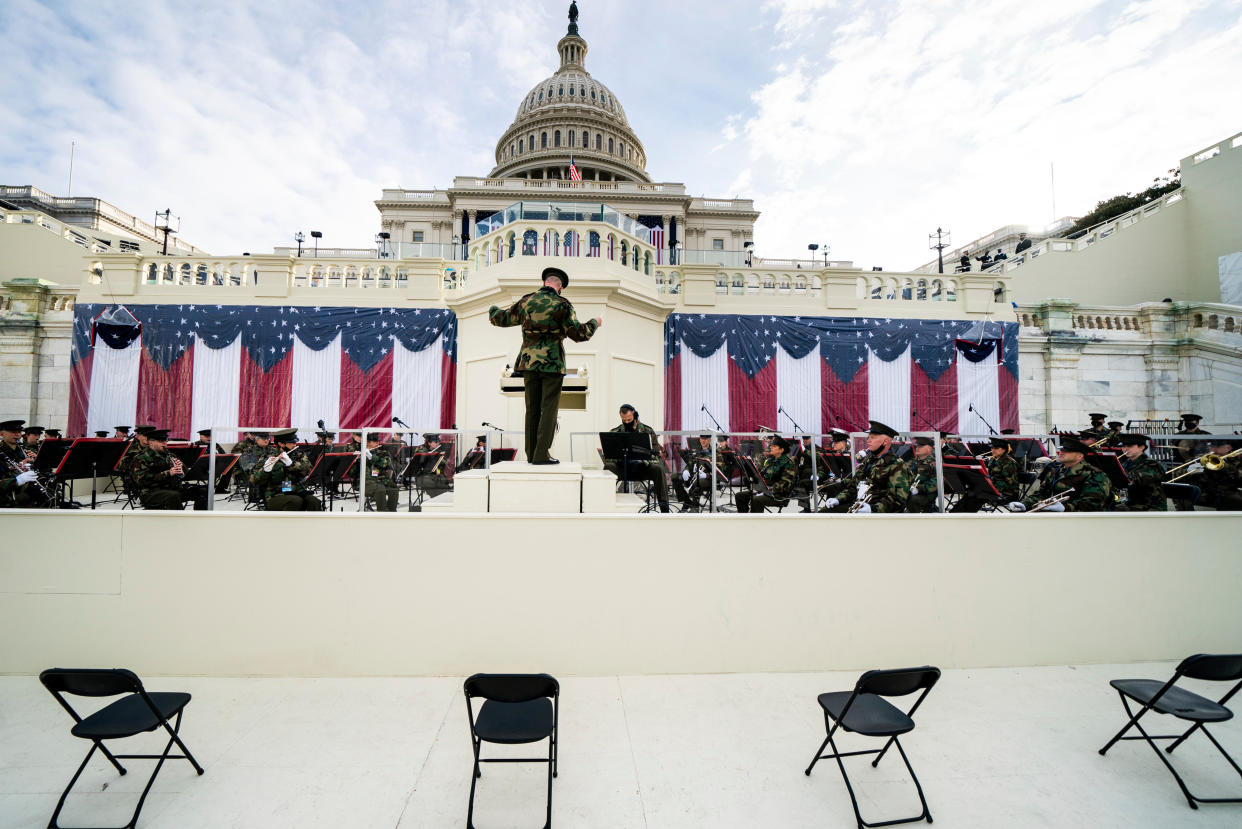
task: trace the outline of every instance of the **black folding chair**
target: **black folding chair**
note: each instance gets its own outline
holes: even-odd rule
[[[1196,654],[1185,659],[1179,664],[1172,678],[1165,682],[1149,679],[1127,679],[1113,680],[1109,683],[1118,692],[1130,720],[1099,752],[1102,756],[1119,740],[1145,740],[1174,777],[1192,809],[1198,809],[1198,803],[1240,803],[1242,798],[1202,798],[1192,794],[1174,767],[1155,744],[1156,740],[1175,740],[1164,751],[1170,754],[1195,732],[1201,730],[1241,777],[1242,769],[1206,728],[1206,723],[1224,722],[1232,718],[1233,712],[1224,705],[1242,688],[1242,654],[1216,655]],[[1150,709],[1194,724],[1181,735],[1149,735],[1139,721]],[[1218,702],[1175,685],[1182,676],[1205,681],[1237,682]],[[1132,727],[1137,729],[1141,736],[1122,736]],[[1131,709],[1130,699],[1142,706],[1136,713]]]
[[[932,817],[917,777],[898,739],[899,735],[912,731],[915,726],[912,716],[940,677],[940,669],[929,666],[915,668],[868,671],[861,676],[852,691],[820,694],[817,699],[824,712],[827,735],[804,774],[809,776],[818,759],[835,758],[847,787],[859,827],[876,827],[927,820],[931,824]],[[864,821],[859,810],[858,802],[842,761],[844,757],[873,754],[877,755],[871,764],[875,768],[889,748],[895,744],[916,787],[923,811],[916,816],[871,823]],[[889,738],[882,749],[841,752],[834,741],[834,733],[839,728],[866,736]],[[903,696],[922,690],[921,694],[907,712],[903,712],[883,698]],[[823,755],[824,748],[832,745],[832,753]]]
[[[474,759],[466,829],[474,829],[473,811],[477,780],[481,775],[480,763],[548,763],[547,812],[544,829],[551,829],[552,780],[557,774],[559,682],[548,674],[475,674],[467,679],[464,684]],[[514,744],[534,743],[545,739],[549,740],[548,758],[480,758],[481,743]],[[476,718],[471,702],[476,696],[484,699]]]
[[[49,822],[49,829],[59,829],[58,817],[70,792],[98,748],[122,776],[128,772],[118,759],[158,759],[157,763],[140,797],[130,821],[117,829],[131,829],[135,827],[146,798],[165,759],[188,759],[200,776],[204,772],[178,735],[183,710],[191,698],[190,694],[177,692],[147,692],[136,674],[126,669],[53,669],[42,671],[39,679],[76,722],[70,734],[91,741],[92,746],[61,796]],[[106,740],[121,739],[156,730],[162,726],[169,736],[169,741],[161,754],[113,754],[102,743]],[[83,718],[66,701],[64,694],[89,697],[126,696]],[[185,754],[169,754],[175,743]],[[175,723],[168,722],[175,714]]]

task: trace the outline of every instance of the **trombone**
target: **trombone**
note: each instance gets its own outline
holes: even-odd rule
[[[1242,454],[1242,449],[1237,449],[1223,456],[1212,453],[1207,453],[1186,463],[1180,465],[1169,470],[1167,474],[1171,475],[1179,470],[1190,467],[1187,471],[1170,478],[1166,483],[1171,483],[1198,472],[1200,470],[1192,468],[1197,464],[1204,470],[1214,472],[1223,468],[1226,459]]]

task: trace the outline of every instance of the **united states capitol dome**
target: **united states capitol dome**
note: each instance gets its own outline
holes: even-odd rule
[[[571,5],[569,31],[557,44],[561,67],[554,74],[533,87],[520,103],[514,120],[496,145],[496,166],[489,175],[493,178],[570,179],[571,159],[584,180],[651,182],[646,170],[645,150],[630,126],[623,107],[612,91],[590,75],[584,66],[588,45],[578,32],[576,2]]]

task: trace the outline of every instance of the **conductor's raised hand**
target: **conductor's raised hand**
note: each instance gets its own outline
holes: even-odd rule
[[[603,319],[601,315],[600,317],[596,317],[595,320],[597,327],[602,327],[603,323]]]

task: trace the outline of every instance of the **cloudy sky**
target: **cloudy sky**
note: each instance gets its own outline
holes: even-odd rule
[[[591,45],[586,68],[616,92],[645,147],[655,180],[682,182],[693,195],[752,197],[762,214],[755,236],[760,256],[804,256],[808,242],[829,243],[832,257],[899,270],[928,260],[927,233],[943,225],[962,243],[1009,222],[1045,225],[1055,215],[1083,214],[1102,198],[1142,188],[1185,156],[1242,130],[1242,0],[702,0],[581,0],[581,32]],[[211,2],[2,0],[0,32],[8,60],[0,79],[0,182],[66,193],[70,143],[76,142],[73,194],[99,196],[145,219],[167,206],[181,216],[183,238],[220,256],[290,244],[294,231],[322,230],[325,245],[368,246],[379,228],[374,202],[383,187],[447,187],[455,175],[484,175],[492,168],[494,147],[526,92],[559,65],[554,46],[565,30],[568,3],[561,0],[432,0]]]

